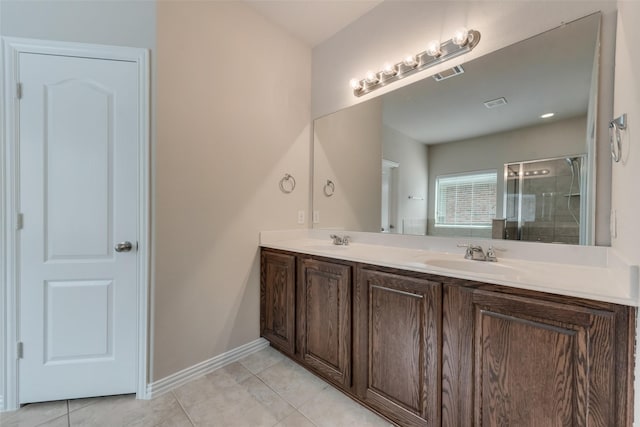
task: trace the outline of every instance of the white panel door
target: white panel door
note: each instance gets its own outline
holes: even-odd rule
[[[136,392],[137,374],[137,260],[138,94],[137,64],[132,62],[25,53],[19,55],[18,73],[23,95],[19,102],[19,210],[23,215],[23,228],[19,233],[19,339],[23,344],[23,357],[19,362],[19,403]],[[133,243],[130,251],[115,251],[115,244],[127,241]]]

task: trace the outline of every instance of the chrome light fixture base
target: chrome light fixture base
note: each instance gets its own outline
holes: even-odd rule
[[[396,63],[393,67],[394,73],[385,72],[385,70],[376,73],[377,81],[367,80],[366,78],[359,80],[355,80],[352,84],[354,95],[358,97],[362,96],[396,81],[471,51],[476,47],[480,40],[480,33],[476,30],[468,30],[468,35],[465,43],[458,45],[451,39],[441,43],[438,56],[430,56],[425,50],[415,55],[415,63],[406,60]]]

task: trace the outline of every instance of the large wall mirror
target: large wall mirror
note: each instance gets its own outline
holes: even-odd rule
[[[359,231],[462,237],[500,238],[568,244],[594,244],[595,205],[595,130],[597,102],[599,32],[601,16],[598,12],[463,64],[441,74],[440,79],[430,76],[412,84],[318,119],[314,122],[314,173],[313,194],[314,228],[336,228]]]

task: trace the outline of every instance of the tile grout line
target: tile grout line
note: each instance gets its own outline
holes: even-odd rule
[[[297,410],[296,410],[303,418],[307,420],[314,426],[318,427],[318,424],[317,424],[312,420],[301,412]]]
[[[246,370],[250,372],[252,376],[262,383],[270,390],[276,395],[293,408],[295,410],[282,419],[286,419],[289,416],[295,412],[299,412],[292,402],[291,402],[279,393],[264,380],[259,376],[259,374],[282,362],[282,360],[279,360],[272,364],[263,368],[255,373],[242,363],[242,360],[239,360],[238,363],[243,366]],[[274,426],[280,423],[283,420],[279,420]]]
[[[297,407],[291,402],[279,393],[264,380],[255,373],[254,376],[277,395],[294,408],[294,412],[297,412],[310,422],[315,426],[318,425],[315,423],[301,412],[300,412],[299,408],[310,402],[314,397],[310,397],[307,401],[303,402]],[[319,394],[323,392],[327,388],[328,384],[322,380],[325,385],[318,393]],[[293,412],[284,418],[285,419],[290,416]]]
[[[70,405],[69,400],[66,401],[67,411],[67,427],[71,427],[70,418]]]
[[[291,402],[285,397],[272,387],[264,380],[256,374],[253,374],[256,378],[271,390],[284,401],[291,406],[297,411],[298,408]]]
[[[296,412],[302,416],[302,417],[308,421],[314,426],[318,427],[318,424],[317,424],[312,420],[308,417],[298,410],[296,408]]]
[[[264,368],[256,373],[251,372],[257,378],[277,395],[294,408],[297,413],[307,420],[313,425],[317,427],[318,425],[303,413],[299,409],[312,401],[314,397],[312,397],[302,403],[297,407],[293,405],[293,403],[288,400],[266,382],[259,374],[282,361],[279,361],[274,364]],[[305,367],[298,365],[293,366],[298,366],[320,380],[325,385],[318,394],[324,392],[328,388],[333,386],[323,379],[319,377]],[[386,422],[388,421],[359,402],[350,397],[345,395],[345,397],[363,409],[374,414]],[[284,418],[285,419],[293,414],[293,412]],[[243,365],[242,360],[238,362]],[[288,360],[285,356],[284,360]],[[291,362],[295,364],[295,360]],[[245,366],[248,371],[249,369]]]
[[[272,427],[275,427],[282,423],[282,422],[296,413],[301,416],[311,424],[312,426],[317,427],[318,427],[318,424],[315,423],[310,419],[296,409],[290,414],[285,417],[281,420],[276,422]]]
[[[195,427],[196,424],[195,423],[192,419],[189,414],[184,407],[178,396],[175,394],[173,390],[169,391],[177,402],[183,412],[187,418],[191,425]]]
[[[282,362],[282,360],[278,360],[274,362],[274,363],[262,368],[258,372],[254,372],[248,367],[242,363],[243,358],[237,362],[239,363],[246,369],[253,374],[253,375],[258,376],[258,374],[276,365],[277,364]]]
[[[313,426],[318,427],[315,423],[303,414],[294,406],[292,402],[289,401],[283,396],[274,389],[272,387],[256,374],[252,373],[252,375],[255,377],[284,401],[295,409],[293,411],[281,420],[278,420],[272,427],[276,426],[289,417],[295,413],[297,413],[310,422]],[[260,371],[261,372],[269,368],[266,368]]]
[[[243,368],[249,372],[251,376],[246,379],[242,381],[243,382],[252,377],[256,379],[264,385],[284,402],[295,410],[286,416],[281,420],[276,419],[276,423],[271,427],[274,427],[281,423],[282,421],[295,412],[297,412],[297,408],[288,400],[274,389],[267,384],[258,374],[276,365],[281,362],[281,359],[272,364],[263,368],[256,372],[253,372],[250,368],[243,364],[242,359],[237,361]],[[242,383],[236,380],[237,385]],[[262,406],[262,404],[258,401],[257,403]]]

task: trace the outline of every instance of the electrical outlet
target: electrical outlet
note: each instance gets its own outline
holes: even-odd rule
[[[320,212],[316,210],[317,211],[313,211],[313,223],[316,224],[320,223]]]
[[[300,210],[298,211],[297,220],[298,224],[304,224],[305,222],[305,214],[304,210]]]

